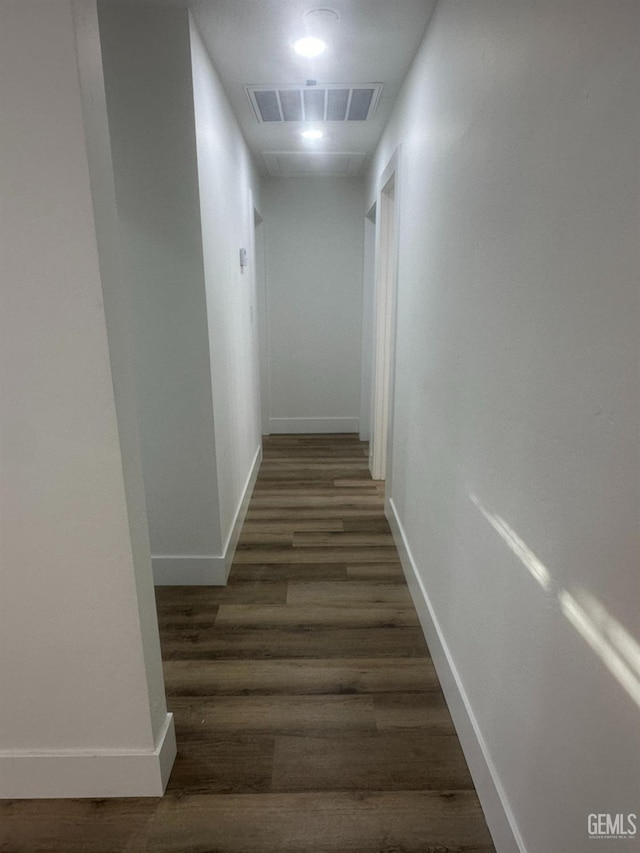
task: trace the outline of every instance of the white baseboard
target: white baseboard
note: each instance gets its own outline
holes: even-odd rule
[[[176,740],[172,713],[168,715],[155,748],[148,751],[82,750],[0,753],[0,799],[143,797],[159,797],[163,796],[176,755]]]
[[[526,853],[526,849],[504,790],[499,779],[458,672],[442,633],[428,594],[420,576],[402,525],[392,499],[385,500],[385,512],[391,528],[406,578],[436,670],[491,833],[496,849],[500,853]]]
[[[260,445],[254,457],[252,464],[243,489],[242,496],[235,515],[233,524],[226,542],[224,551],[225,583],[226,583],[230,572],[239,538],[240,536],[262,460],[262,448]]]
[[[254,457],[228,537],[222,555],[152,555],[152,563],[154,582],[155,586],[176,585],[226,585],[239,538],[262,459],[262,448],[259,447]]]
[[[359,427],[359,418],[355,417],[314,418],[270,418],[269,425],[271,434],[299,434],[330,433],[358,433]]]
[[[176,556],[154,555],[152,559],[153,578],[155,586],[176,585],[226,585],[227,574],[225,566],[225,560],[223,556],[206,556],[184,555]]]

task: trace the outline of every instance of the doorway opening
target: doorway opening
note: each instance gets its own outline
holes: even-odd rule
[[[364,244],[363,289],[361,397],[360,406],[359,434],[360,440],[369,442],[371,438],[371,428],[373,404],[374,352],[373,343],[374,339],[375,293],[376,219],[376,203],[374,203],[366,214],[365,221]]]
[[[397,279],[397,152],[383,173],[377,204],[376,227],[374,323],[374,372],[369,465],[373,480],[387,480],[387,491],[389,486],[392,430],[392,409],[395,343],[395,314]]]
[[[261,435],[268,435],[270,431],[269,366],[269,355],[265,261],[265,239],[263,218],[254,206],[253,256],[255,261],[254,272],[254,283],[256,295],[260,395],[261,409]]]

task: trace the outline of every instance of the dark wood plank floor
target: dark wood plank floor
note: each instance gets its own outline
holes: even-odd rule
[[[352,436],[273,436],[265,439],[264,458],[227,588],[166,587],[156,590],[169,706],[175,715],[179,752],[165,799],[0,802],[0,851],[37,853],[170,851],[182,853],[489,853],[494,850],[404,579],[383,510],[383,488],[368,476],[367,446]]]

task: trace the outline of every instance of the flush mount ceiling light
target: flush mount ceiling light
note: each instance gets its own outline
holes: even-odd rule
[[[322,131],[313,129],[309,129],[301,132],[302,137],[308,140],[317,140],[323,137],[324,135]]]
[[[306,37],[298,40],[293,44],[294,49],[298,54],[307,58],[313,58],[318,56],[326,50],[327,46],[325,42],[318,38],[312,37]]]

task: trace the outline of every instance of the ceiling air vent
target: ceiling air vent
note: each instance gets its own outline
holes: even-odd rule
[[[333,121],[339,122],[364,121],[372,118],[382,89],[382,83],[353,85],[341,84],[302,87],[246,86],[245,88],[259,122],[290,122]]]

